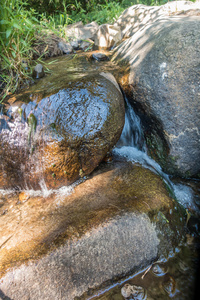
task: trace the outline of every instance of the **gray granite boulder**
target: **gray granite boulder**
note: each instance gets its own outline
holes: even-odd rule
[[[166,17],[174,15],[185,14],[189,15],[193,13],[200,15],[200,4],[198,1],[194,3],[190,1],[171,1],[161,6],[148,6],[141,4],[134,5],[126,9],[119,17],[114,24],[121,28],[123,38],[127,38],[133,35],[140,29],[145,26],[154,22],[158,19],[166,18]]]
[[[122,43],[116,50],[113,56],[113,60],[122,66],[125,76],[121,76],[121,83],[128,92],[130,100],[142,118],[145,135],[151,156],[159,162],[165,171],[171,174],[187,177],[193,176],[198,177],[200,173],[200,104],[200,22],[200,18],[196,16],[179,16],[162,18],[141,28],[133,36]]]

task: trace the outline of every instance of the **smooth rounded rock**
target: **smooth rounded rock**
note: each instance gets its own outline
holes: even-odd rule
[[[2,117],[2,125],[0,136],[0,155],[2,163],[0,170],[0,188],[17,187],[21,188],[30,187],[38,188],[44,179],[48,188],[55,188],[73,182],[79,177],[83,177],[93,171],[117,142],[122,132],[125,117],[123,96],[114,78],[111,74],[103,73],[94,77],[86,76],[83,79],[73,82],[66,83],[65,88],[50,96],[46,97],[39,101],[35,100],[25,104],[16,105],[9,107],[8,114],[13,118],[7,121]]]
[[[183,231],[184,220],[180,221],[181,211],[174,209],[174,202],[169,196],[164,184],[160,177],[149,170],[135,164],[115,161],[111,164],[103,164],[84,182],[76,186],[66,187],[56,191],[51,191],[47,194],[36,191],[29,191],[30,198],[21,203],[16,204],[19,197],[16,193],[11,196],[4,194],[6,200],[0,210],[0,245],[0,258],[1,262],[0,269],[0,289],[4,295],[15,300],[25,299],[29,296],[31,300],[40,299],[56,299],[57,295],[62,299],[71,300],[81,295],[89,289],[93,289],[108,281],[121,277],[131,272],[137,272],[143,268],[145,268],[161,255],[167,258],[171,252],[182,241]],[[132,295],[144,296],[144,289],[133,286]],[[173,213],[169,215],[169,209],[173,209]],[[168,223],[162,221],[168,217]],[[156,222],[151,217],[155,215]],[[163,215],[158,215],[161,210]],[[1,213],[6,210],[5,214]]]
[[[93,53],[91,56],[92,59],[98,61],[105,61],[109,60],[108,56],[107,55],[103,53],[97,52],[98,53]]]
[[[116,50],[113,56],[113,60],[122,66],[122,70],[125,74],[120,79],[122,86],[127,91],[129,98],[137,113],[141,116],[141,120],[150,155],[160,164],[165,172],[173,175],[187,177],[198,177],[200,174],[200,145],[199,141],[200,137],[200,87],[199,83],[200,61],[200,17],[192,16],[185,17],[180,15],[175,17],[167,17],[159,19],[152,23],[148,24],[120,45]]]

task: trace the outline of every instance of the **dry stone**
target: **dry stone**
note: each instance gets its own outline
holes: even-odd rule
[[[169,16],[183,14],[189,15],[193,14],[200,15],[200,2],[194,3],[190,1],[173,1],[165,4],[161,6],[147,6],[142,4],[134,5],[130,7],[125,10],[114,24],[121,28],[123,38],[127,38],[133,35],[140,29],[148,24],[152,24],[154,22],[159,19],[165,18]]]
[[[112,47],[118,44],[122,39],[122,35],[120,27],[116,25],[115,25],[104,24],[100,26],[95,36],[95,44],[98,48],[103,49],[111,48]]]

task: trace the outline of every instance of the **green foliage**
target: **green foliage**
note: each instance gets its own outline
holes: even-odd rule
[[[5,4],[0,6],[1,15],[0,28],[0,50],[1,76],[0,80],[2,81],[1,83],[4,87],[3,91],[4,97],[10,92],[14,92],[19,84],[23,83],[23,80],[28,78],[28,70],[31,57],[30,58],[31,48],[31,43],[34,37],[35,25],[38,21],[35,17],[35,12],[32,8],[29,12],[25,7],[27,3],[21,0],[16,1],[12,0],[5,0]]]
[[[105,0],[101,4],[97,3],[95,6],[95,1],[90,1],[93,2],[89,8],[89,11],[86,12],[82,7],[81,9],[79,5],[74,12],[72,12],[72,16],[71,18],[76,21],[83,21],[83,23],[87,23],[93,21],[95,21],[100,24],[107,23],[113,23],[117,17],[121,14],[124,9],[124,6],[122,5],[117,1],[111,1],[109,2]],[[132,2],[129,2],[129,5],[132,5]]]
[[[58,16],[59,20],[50,16],[48,20],[44,14],[39,15],[33,8],[28,8],[30,3],[22,0],[5,0],[4,4],[0,3],[0,74],[0,104],[9,93],[14,93],[19,86],[29,84],[31,79],[30,75],[31,71],[31,65],[33,54],[33,42],[37,36],[41,35],[44,28],[50,30],[59,35],[64,35],[63,25],[66,24],[67,18],[66,19],[67,14],[66,10]]]

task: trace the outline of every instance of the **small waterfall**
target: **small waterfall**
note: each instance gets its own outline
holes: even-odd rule
[[[149,169],[163,178],[164,182],[172,189],[177,200],[186,208],[191,207],[196,210],[197,208],[194,203],[194,199],[192,189],[182,184],[175,184],[170,180],[169,175],[163,172],[161,166],[151,158],[147,154],[147,147],[145,141],[140,119],[135,113],[134,110],[126,98],[125,99],[126,106],[125,119],[125,124],[120,138],[113,152],[115,155],[123,157],[128,161],[135,163],[140,163],[144,167]]]
[[[123,130],[120,139],[117,144],[117,147],[128,146],[134,147],[144,152],[146,152],[146,146],[142,129],[140,119],[135,113],[132,107],[125,96],[126,111],[125,114],[125,122]]]
[[[126,109],[125,114],[125,122],[123,130],[120,138],[114,150],[114,153],[124,157],[129,161],[137,162],[150,169],[154,172],[160,175],[165,178],[166,176],[166,181],[170,180],[167,175],[163,173],[161,168],[159,164],[157,163],[147,155],[147,147],[145,141],[143,132],[140,119],[136,114],[134,110],[128,101],[126,97],[125,98]]]

